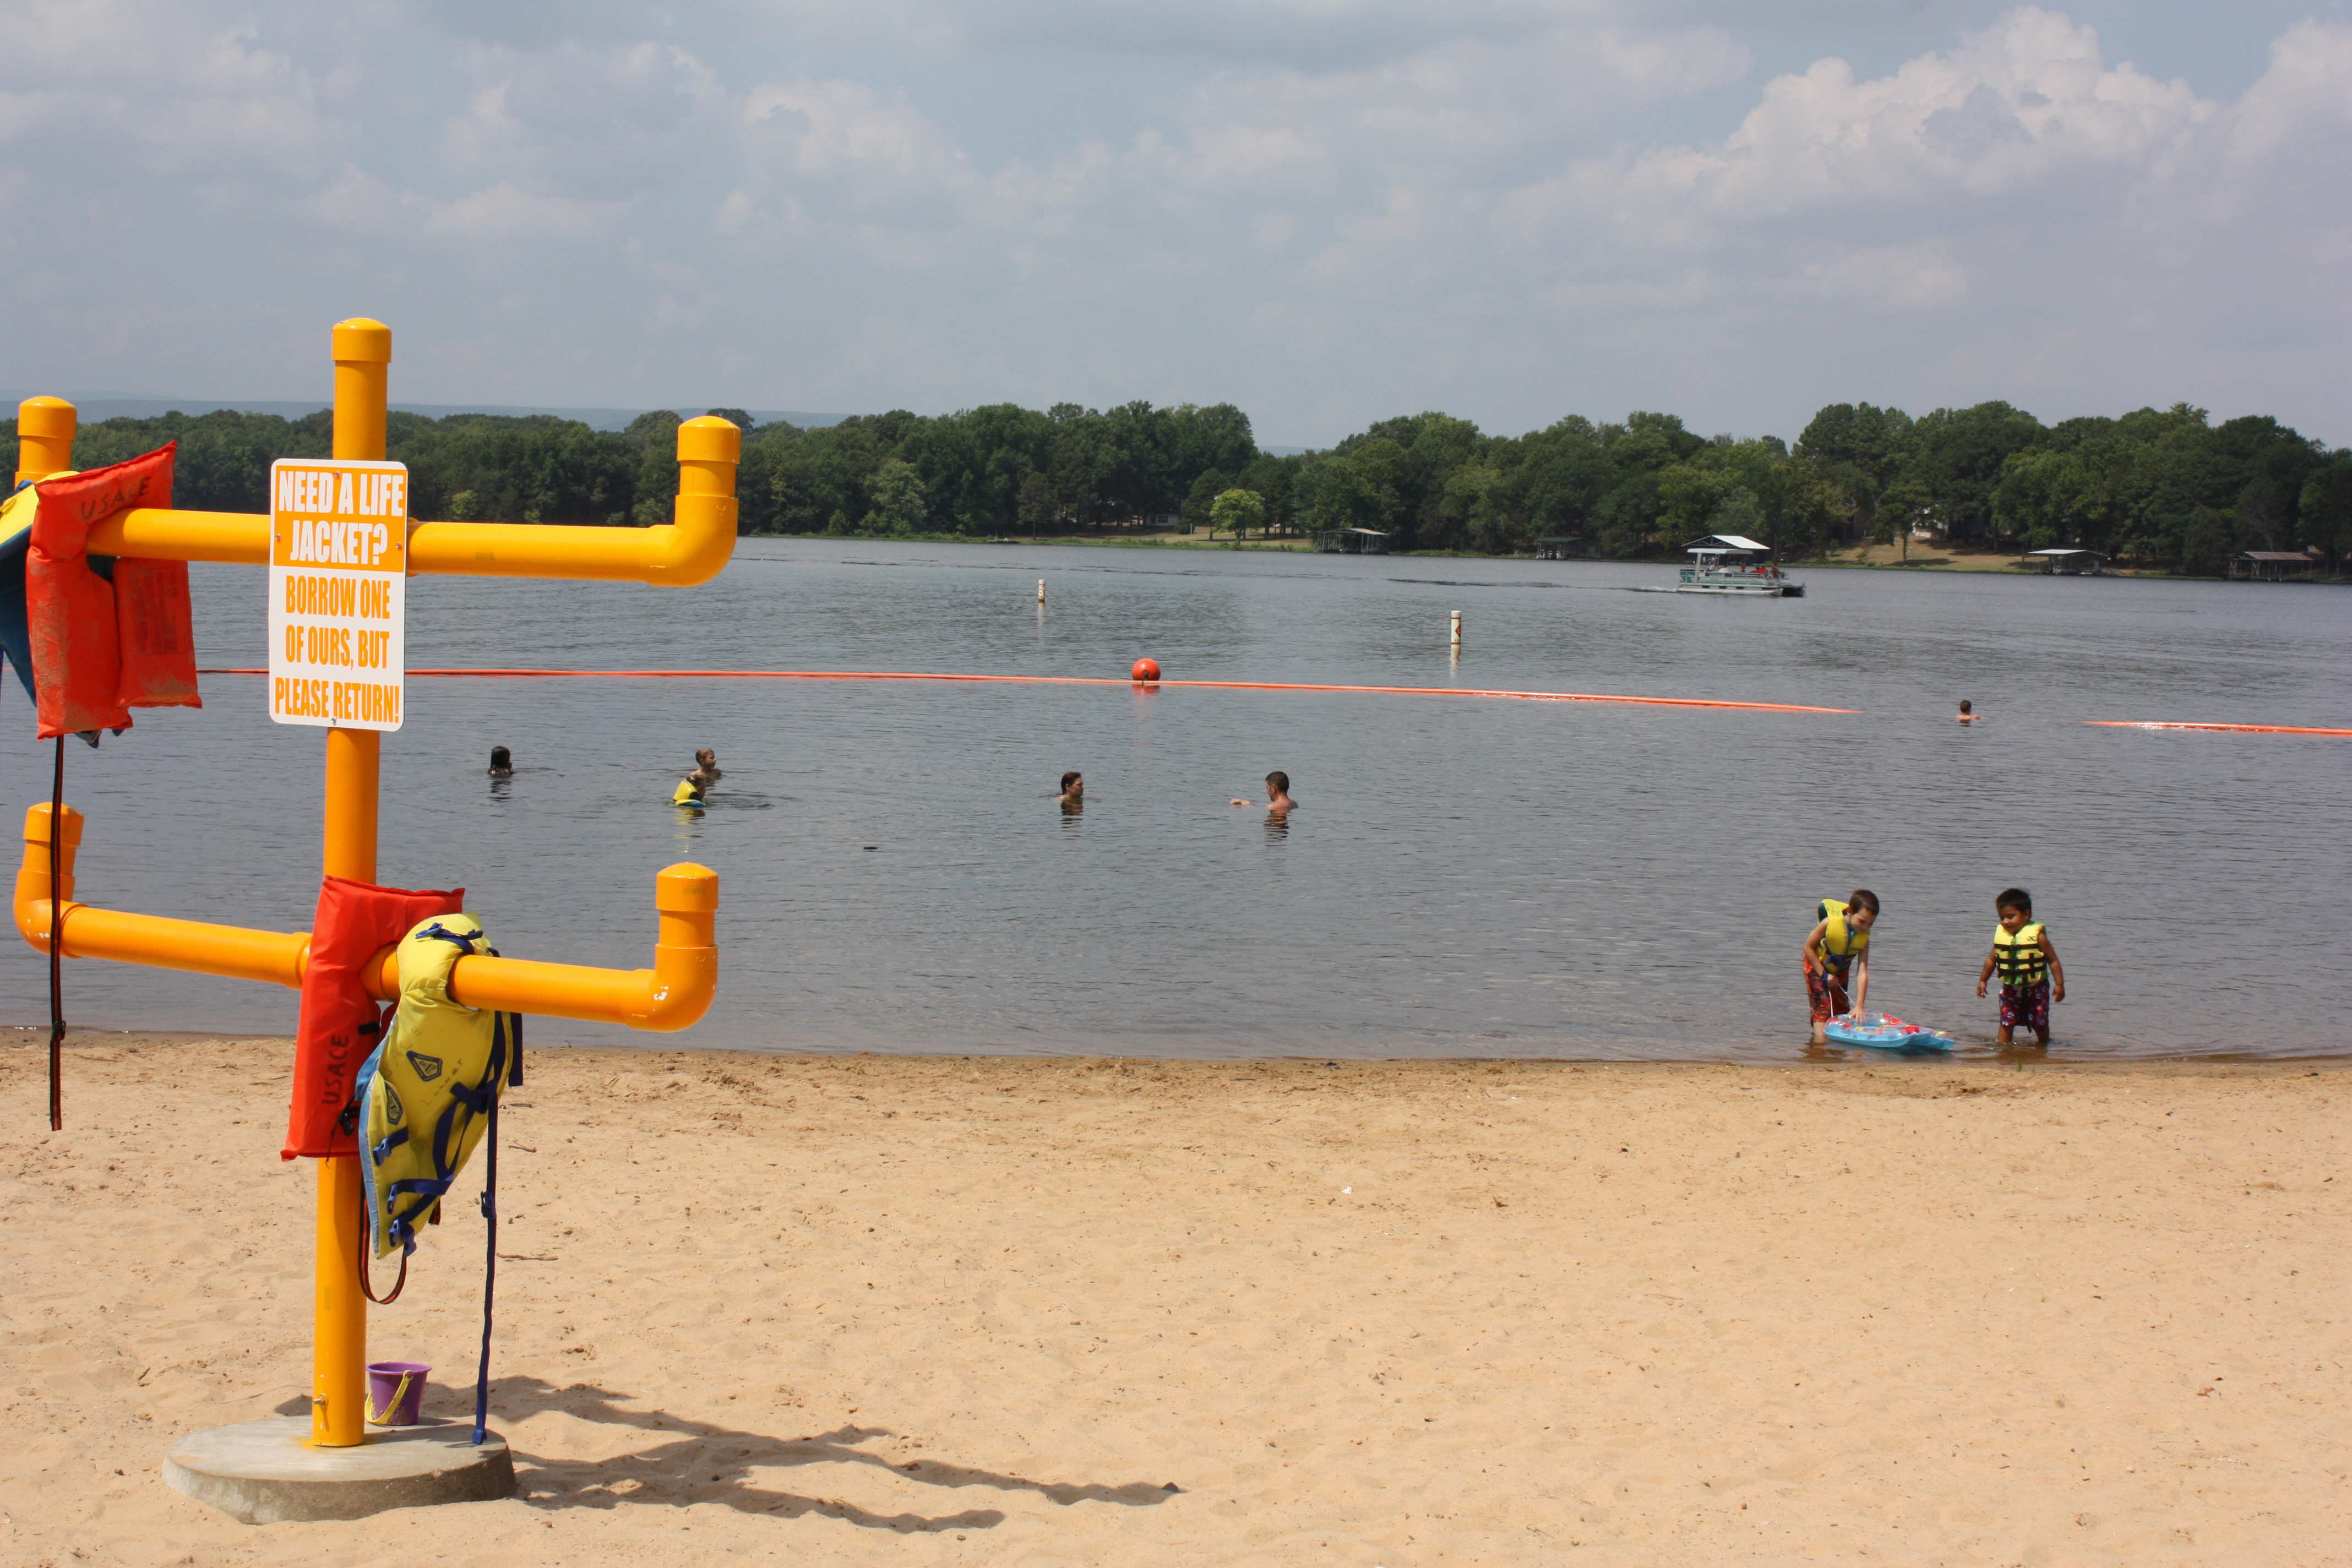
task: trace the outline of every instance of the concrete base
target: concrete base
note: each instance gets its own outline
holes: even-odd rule
[[[373,1430],[362,1447],[337,1448],[312,1447],[308,1441],[311,1423],[307,1415],[234,1424],[192,1434],[173,1446],[164,1458],[163,1478],[170,1488],[249,1523],[358,1519],[393,1509],[505,1498],[515,1490],[511,1459],[505,1440],[493,1431],[476,1447],[470,1422],[432,1421],[408,1427]]]

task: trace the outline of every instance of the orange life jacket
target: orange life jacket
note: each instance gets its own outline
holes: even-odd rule
[[[378,887],[331,876],[324,877],[301,991],[289,1124],[281,1159],[356,1153],[354,1128],[343,1124],[358,1070],[383,1040],[383,1010],[364,990],[363,967],[373,956],[400,942],[418,921],[462,910],[463,889],[415,891]]]
[[[26,566],[26,610],[41,738],[131,726],[130,707],[202,706],[195,670],[186,563],[126,557],[114,561],[110,581],[91,566],[86,546],[93,526],[125,509],[170,507],[175,443],[121,463],[39,481]]]

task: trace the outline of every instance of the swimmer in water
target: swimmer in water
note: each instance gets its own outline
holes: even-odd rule
[[[491,749],[488,775],[492,778],[509,778],[514,773],[509,749],[503,745],[494,745]]]
[[[1957,719],[1959,723],[1968,724],[1975,722],[1979,717],[1973,712],[1972,702],[1969,700],[1960,700]]]
[[[1285,819],[1297,804],[1287,794],[1289,781],[1286,772],[1277,770],[1265,776],[1269,816],[1276,820]],[[1255,803],[1236,797],[1230,803],[1236,806],[1247,806]]]
[[[723,775],[722,770],[717,765],[714,750],[705,747],[696,752],[697,768],[688,776],[698,784],[700,790],[705,792]]]
[[[1083,809],[1085,786],[1082,773],[1072,771],[1062,775],[1060,803],[1064,815],[1076,815]]]

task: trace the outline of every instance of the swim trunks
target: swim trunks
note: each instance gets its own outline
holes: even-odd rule
[[[1824,1023],[1847,1010],[1848,1001],[1845,987],[1810,963],[1806,963],[1804,970],[1812,1022]]]
[[[2002,986],[2000,994],[1999,1019],[2001,1026],[2008,1028],[2024,1026],[2042,1035],[2049,1032],[2051,984],[2045,979],[2030,984]]]

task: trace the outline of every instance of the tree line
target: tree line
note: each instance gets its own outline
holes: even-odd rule
[[[2189,405],[2048,425],[2001,401],[1913,416],[1867,404],[1835,404],[1818,412],[1796,440],[1698,436],[1671,414],[1636,412],[1610,424],[1573,416],[1520,437],[1496,436],[1439,412],[1384,420],[1319,452],[1276,456],[1257,448],[1248,417],[1233,405],[1159,407],[1139,401],[1106,410],[990,405],[930,418],[898,410],[817,427],[755,424],[740,410],[714,409],[746,430],[738,493],[744,532],[896,537],[1051,535],[1169,523],[1296,534],[1357,526],[1388,533],[1391,549],[1525,553],[1543,540],[1570,540],[1609,558],[1675,552],[1691,537],[1727,531],[1762,539],[1790,559],[1917,531],[1971,549],[2092,548],[2134,564],[2215,575],[2239,549],[2316,550],[2338,571],[2352,548],[2352,451],[2331,449],[2264,415],[2214,421]],[[533,522],[641,524],[668,520],[679,414],[656,410],[615,433],[553,416],[390,415],[387,455],[410,466],[413,516]],[[96,421],[79,434],[75,460],[92,467],[179,439],[175,502],[196,510],[262,510],[271,460],[329,454],[331,418],[226,412]],[[0,426],[0,459],[15,469],[14,420]]]

